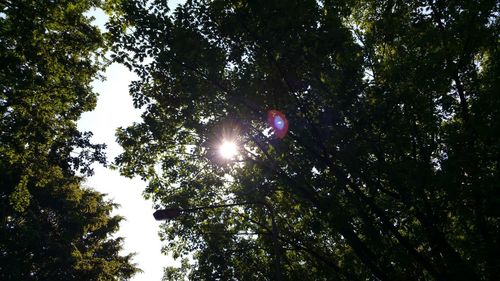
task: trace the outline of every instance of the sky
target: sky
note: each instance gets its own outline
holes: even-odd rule
[[[86,181],[85,186],[107,194],[107,198],[112,200],[121,206],[114,211],[113,215],[120,215],[126,218],[120,225],[120,229],[115,236],[124,238],[124,254],[135,252],[136,256],[133,260],[144,272],[138,273],[131,281],[160,281],[163,275],[163,267],[178,264],[171,257],[161,254],[161,243],[158,234],[160,223],[154,220],[152,202],[144,199],[142,193],[147,184],[139,179],[130,179],[120,176],[118,171],[103,167],[99,165],[94,165],[95,174]],[[104,74],[106,81],[94,81],[92,85],[95,91],[99,94],[96,108],[91,112],[84,113],[78,123],[79,131],[92,131],[94,135],[92,139],[94,143],[107,143],[106,152],[109,163],[123,150],[115,141],[115,134],[116,128],[129,126],[134,122],[140,122],[140,110],[133,108],[132,98],[128,95],[128,86],[132,80],[136,80],[137,76],[122,65],[112,64]],[[95,19],[94,24],[103,29],[107,17],[99,10],[89,12]],[[171,7],[182,1],[168,1]]]
[[[161,243],[158,236],[158,232],[160,223],[154,220],[152,202],[144,199],[142,195],[146,183],[137,178],[129,179],[119,175],[118,171],[103,167],[99,165],[94,165],[95,174],[86,181],[85,185],[108,195],[107,197],[120,205],[112,214],[124,216],[126,220],[121,223],[119,231],[115,236],[124,237],[124,253],[138,253],[133,260],[144,272],[136,275],[132,280],[137,281],[149,281],[160,280],[163,275],[163,266],[173,265],[173,260],[161,253]],[[118,64],[112,64],[105,73],[107,80],[103,82],[93,82],[93,88],[99,94],[97,106],[94,111],[83,114],[78,124],[79,131],[92,131],[94,135],[92,140],[96,143],[106,143],[108,161],[112,161],[120,152],[121,148],[115,141],[114,133],[117,127],[130,125],[135,121],[140,121],[140,111],[133,107],[131,98],[128,94],[128,85],[136,76],[123,66]]]

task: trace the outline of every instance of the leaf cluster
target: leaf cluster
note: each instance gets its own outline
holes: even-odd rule
[[[95,0],[69,1],[7,1],[0,1],[0,231],[0,280],[119,280],[130,278],[138,270],[131,262],[132,255],[121,255],[122,239],[109,236],[117,231],[121,217],[110,215],[115,204],[106,200],[102,194],[83,187],[85,178],[92,174],[92,163],[106,164],[105,145],[91,143],[92,132],[78,132],[76,122],[82,113],[95,107],[97,97],[89,83],[98,78],[105,65],[103,61],[106,47],[104,36],[85,13],[92,8],[100,7],[103,3]]]

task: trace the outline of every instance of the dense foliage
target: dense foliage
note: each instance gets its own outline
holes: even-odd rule
[[[103,68],[102,58],[105,42],[102,34],[83,13],[102,4],[99,0],[63,1],[40,1],[9,0],[0,2],[0,140],[0,280],[119,280],[131,277],[138,270],[131,263],[131,255],[120,256],[121,238],[111,238],[110,235],[117,231],[120,217],[110,215],[115,205],[96,192],[82,187],[84,176],[92,174],[91,164],[96,161],[105,164],[104,145],[90,143],[91,132],[78,132],[76,125],[77,120],[83,112],[93,109],[97,98],[90,85]]]
[[[166,268],[164,280],[182,280],[186,275],[192,280],[496,280],[500,277],[499,165],[500,154],[500,44],[500,3],[494,0],[332,1],[248,1],[190,0],[169,15],[165,1],[153,1],[123,1],[121,14],[114,17],[109,29],[119,41],[115,46],[115,59],[133,69],[141,78],[129,87],[136,106],[145,109],[142,122],[119,130],[118,138],[125,151],[116,160],[123,174],[129,176],[139,175],[149,182],[145,195],[154,199],[158,207],[184,208],[243,202],[257,203],[187,212],[163,225],[164,250],[184,258],[193,251],[194,265],[185,260],[181,269]],[[289,120],[289,133],[282,139],[276,138],[266,123],[266,112],[274,109],[282,111]],[[232,139],[240,145],[239,155],[233,160],[222,159],[216,149],[224,139]]]

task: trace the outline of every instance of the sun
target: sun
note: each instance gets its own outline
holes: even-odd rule
[[[219,154],[222,158],[227,159],[231,159],[238,154],[238,149],[236,144],[234,141],[224,140],[220,146],[219,147]]]

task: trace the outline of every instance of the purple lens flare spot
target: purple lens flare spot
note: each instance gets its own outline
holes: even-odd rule
[[[279,130],[282,130],[284,127],[284,122],[282,118],[280,116],[276,115],[274,118],[274,127]]]
[[[288,121],[284,113],[281,112],[277,110],[270,110],[267,115],[267,119],[269,126],[273,129],[274,133],[274,134],[278,139],[282,139],[286,136],[288,129]]]

